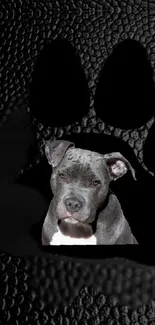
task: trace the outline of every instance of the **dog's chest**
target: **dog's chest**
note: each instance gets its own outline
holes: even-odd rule
[[[58,227],[58,231],[54,234],[52,239],[50,243],[50,245],[97,245],[97,238],[93,235],[88,238],[75,238],[68,236],[64,235]]]

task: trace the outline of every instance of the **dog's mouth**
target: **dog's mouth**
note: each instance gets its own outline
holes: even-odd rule
[[[68,218],[64,218],[58,221],[59,228],[62,233],[67,236],[69,236],[75,238],[87,238],[93,235],[93,229],[91,226],[91,225],[81,222],[73,218],[69,217]]]
[[[79,236],[84,236],[84,237],[88,235],[88,237],[94,233],[95,233],[96,229],[96,225],[93,220],[93,222],[91,223],[85,222],[87,221],[77,219],[77,217],[75,213],[73,213],[67,212],[62,218],[58,219],[58,225],[62,232],[67,231],[67,235],[69,233],[71,237],[77,237],[78,230],[79,232]],[[85,234],[86,232],[87,234],[87,235]]]
[[[67,211],[66,216],[64,219],[65,222],[75,224],[79,222],[75,217],[73,213]]]
[[[78,226],[83,223],[80,222],[76,219],[69,217],[65,217],[67,218],[59,219],[58,222],[58,226],[61,227],[73,227]]]
[[[68,212],[68,210],[63,217],[58,220],[58,224],[60,224],[62,220],[69,224],[69,223],[71,224],[75,224],[80,223],[80,220],[77,219],[75,215],[76,214],[72,212]]]

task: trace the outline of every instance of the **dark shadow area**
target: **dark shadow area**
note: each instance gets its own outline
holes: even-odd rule
[[[103,67],[100,72],[95,97],[94,105],[98,116],[105,122],[115,127],[118,127],[124,129],[137,128],[144,125],[151,117],[154,114],[155,106],[154,85],[153,80],[153,73],[150,62],[149,62],[146,51],[141,44],[134,40],[128,39],[116,45],[111,55],[107,59]]]
[[[0,189],[0,194],[1,198],[0,205],[0,250],[5,251],[12,254],[15,254],[19,252],[24,255],[24,252],[32,253],[37,254],[37,251],[39,243],[39,238],[31,235],[33,229],[36,229],[38,224],[43,222],[45,216],[48,208],[48,203],[42,196],[37,189],[28,187],[23,185],[15,184],[1,184]],[[34,234],[37,234],[36,230]]]
[[[39,164],[38,164],[33,168],[29,170],[24,172],[23,174],[18,177],[17,183],[22,184],[35,188],[37,188],[41,194],[45,197],[48,202],[49,203],[50,203],[52,194],[50,186],[50,179],[52,171],[52,169],[50,165],[49,165],[45,156],[41,159],[41,160]]]
[[[106,258],[118,257],[123,258],[137,262],[146,265],[154,266],[155,264],[155,255],[154,257],[153,249],[147,245],[109,245],[87,246],[80,246],[76,245],[78,246],[42,246],[41,250],[45,254],[61,255],[62,256],[73,257],[86,260],[84,259],[96,260],[97,264],[99,260],[102,261]]]
[[[75,48],[67,40],[63,39],[62,40],[56,39],[45,45],[37,58],[33,74],[32,75],[32,81],[29,98],[31,111],[35,118],[46,126],[51,126],[55,127],[69,125],[82,119],[84,115],[88,113],[90,100],[88,86],[85,74],[81,64],[80,57],[76,53]]]

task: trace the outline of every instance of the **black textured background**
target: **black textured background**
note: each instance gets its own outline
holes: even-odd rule
[[[61,137],[71,131],[78,132],[102,132],[120,137],[132,147],[140,163],[145,167],[143,161],[143,144],[154,121],[154,116],[146,125],[134,130],[122,130],[108,125],[94,116],[93,98],[99,71],[101,65],[111,52],[115,44],[127,38],[138,40],[147,50],[153,71],[155,58],[154,52],[155,18],[155,5],[153,1],[100,1],[94,1],[0,1],[1,11],[0,21],[1,25],[1,64],[0,68],[2,89],[0,94],[1,98],[0,105],[1,123],[5,120],[5,116],[19,105],[26,105],[29,111],[28,97],[29,87],[36,57],[47,42],[57,37],[66,38],[75,46],[81,60],[88,82],[90,97],[90,111],[88,117],[83,118],[83,125],[74,125],[63,128],[47,129],[33,118],[33,123],[36,130],[39,150],[31,164],[35,165],[43,154],[44,142],[50,137]],[[69,262],[49,260],[45,258],[31,258],[23,259],[10,257],[6,254],[1,254],[0,264],[1,268],[0,299],[0,305],[3,312],[0,324],[51,324],[66,324],[151,324],[155,323],[155,314],[154,302],[149,301],[154,297],[155,286],[154,281],[154,269],[140,266],[120,260],[117,265],[113,262],[105,261],[105,265],[98,261],[97,270],[100,276],[93,272],[92,266],[83,267],[85,271],[84,277],[80,266],[75,267],[76,260],[71,266]],[[83,289],[73,303],[65,309],[59,310],[61,303],[70,303],[72,297],[71,292],[77,295],[80,287],[84,284],[99,287],[100,293],[96,293],[95,289]],[[118,301],[127,306],[119,306],[110,296],[112,292],[116,294]],[[68,285],[64,275],[67,274],[70,290],[68,295]],[[133,310],[128,308],[127,303],[130,307],[138,309]],[[75,278],[81,281],[79,285]],[[106,281],[102,282],[105,275]],[[140,304],[146,304],[140,308]],[[113,267],[110,263],[114,263]]]

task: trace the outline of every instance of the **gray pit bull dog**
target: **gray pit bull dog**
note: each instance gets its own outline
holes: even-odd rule
[[[123,176],[129,169],[136,181],[135,172],[131,165],[119,152],[115,152],[103,155],[92,151],[75,148],[75,144],[65,140],[55,140],[46,144],[45,149],[45,153],[49,163],[52,167],[52,173],[50,182],[52,191],[54,196],[51,202],[45,219],[43,224],[42,233],[42,245],[102,245],[125,244],[138,244],[132,233],[129,225],[123,214],[120,203],[114,193],[110,191],[109,186],[111,181]]]

